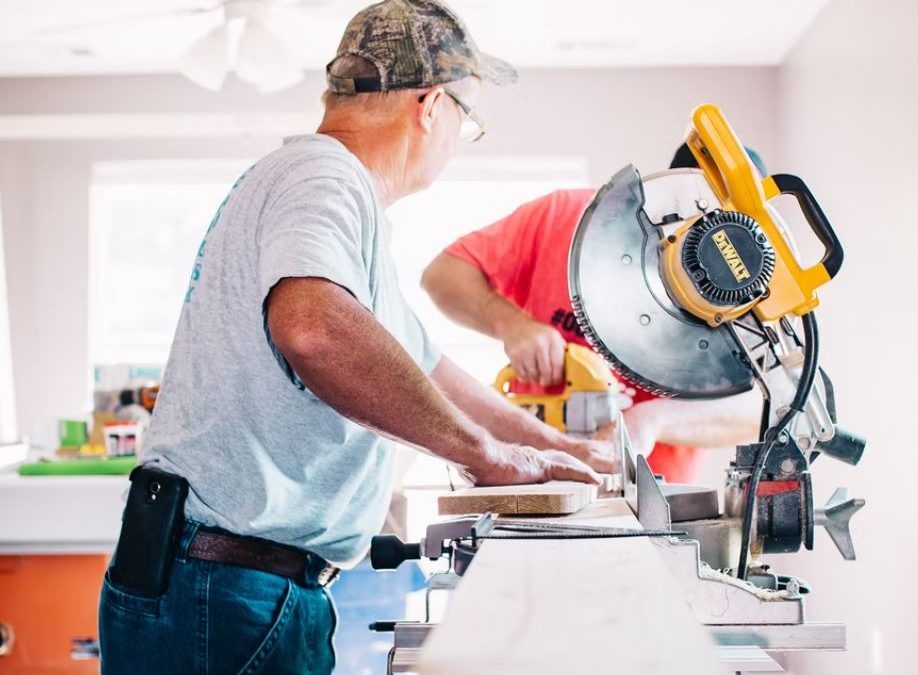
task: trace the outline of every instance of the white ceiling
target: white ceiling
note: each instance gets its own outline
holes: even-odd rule
[[[603,67],[669,65],[773,65],[779,63],[817,14],[830,0],[590,0],[452,0],[451,4],[464,19],[481,47],[522,67]],[[222,11],[196,11],[220,6],[218,0],[0,0],[0,76],[17,76],[176,72],[181,55],[192,43],[221,21]],[[370,0],[256,0],[272,4],[272,23],[299,57],[305,70],[322,70],[333,53],[347,20]]]

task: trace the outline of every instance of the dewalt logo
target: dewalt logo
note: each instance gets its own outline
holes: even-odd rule
[[[712,234],[713,240],[717,246],[726,263],[733,274],[737,282],[750,278],[750,274],[746,266],[740,257],[728,236],[724,228]]]

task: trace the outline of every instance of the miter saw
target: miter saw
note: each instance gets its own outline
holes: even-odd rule
[[[686,140],[701,168],[663,171],[644,177],[627,165],[599,190],[576,228],[569,259],[569,285],[577,320],[593,347],[626,379],[660,396],[711,400],[742,393],[759,385],[764,403],[758,443],[739,446],[727,472],[724,514],[719,512],[716,490],[661,484],[642,456],[633,454],[620,414],[615,441],[620,452],[622,491],[644,529],[635,532],[573,525],[495,522],[486,514],[432,524],[421,544],[405,544],[389,536],[373,539],[374,568],[396,567],[403,559],[447,557],[450,571],[432,577],[431,590],[453,588],[481,545],[490,538],[650,537],[685,591],[690,608],[721,644],[750,645],[769,651],[845,648],[845,626],[805,622],[803,598],[809,589],[802,580],[773,573],[759,555],[813,548],[814,526],[823,524],[845,559],[855,559],[847,521],[865,503],[838,489],[824,508],[814,507],[810,465],[821,453],[852,465],[860,460],[866,441],[837,426],[832,383],[818,364],[818,333],[813,311],[818,304],[815,291],[838,273],[844,256],[840,242],[805,182],[792,175],[760,176],[718,108],[708,104],[695,109]],[[801,268],[777,210],[768,202],[781,194],[792,195],[826,251],[820,263]],[[430,623],[391,622],[375,626],[396,633],[390,669],[397,671],[396,654],[409,658],[427,634]]]
[[[825,510],[814,509],[810,465],[821,454],[855,465],[864,451],[865,441],[836,425],[832,384],[818,365],[818,331],[813,311],[819,303],[815,291],[838,273],[844,256],[840,241],[804,181],[792,175],[760,176],[718,107],[706,105],[696,108],[686,141],[701,168],[659,172],[643,178],[632,165],[621,170],[599,191],[583,215],[573,238],[569,262],[569,285],[576,317],[588,340],[617,371],[642,388],[662,396],[712,400],[743,392],[758,384],[765,400],[758,443],[738,447],[728,474],[725,495],[726,514],[740,534],[735,559],[727,560],[728,550],[710,558],[720,566],[733,567],[738,578],[745,579],[759,554],[812,548],[814,525],[824,524],[846,560],[855,558],[846,522],[864,502],[846,499],[838,491]],[[799,265],[779,215],[769,201],[784,193],[795,197],[807,222],[826,249],[821,261],[806,269]],[[734,540],[728,526],[721,524],[721,542]]]

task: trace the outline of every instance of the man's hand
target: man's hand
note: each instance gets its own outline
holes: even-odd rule
[[[615,444],[609,440],[589,439],[574,439],[567,436],[558,449],[576,458],[589,466],[598,473],[605,474],[613,474],[618,472],[620,468]]]
[[[568,453],[555,450],[538,450],[532,447],[495,441],[490,454],[490,461],[480,469],[467,468],[466,472],[475,485],[484,486],[509,485],[539,483],[555,480],[574,481],[597,485],[601,483],[599,476],[588,466]]]
[[[535,382],[543,386],[551,386],[561,382],[564,374],[565,341],[559,332],[552,326],[538,322],[528,317],[519,317],[500,333],[500,338],[504,344],[504,349],[519,380]]]
[[[444,355],[432,375],[432,379],[451,401],[473,419],[510,448],[536,448],[543,451],[540,462],[549,457],[584,469],[583,462],[598,473],[614,472],[616,465],[613,443],[594,440],[578,440],[565,435],[541,421],[520,407],[513,405],[492,388],[483,386]],[[493,454],[500,455],[496,450]]]

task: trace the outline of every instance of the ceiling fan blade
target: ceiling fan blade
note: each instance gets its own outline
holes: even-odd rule
[[[218,91],[222,86],[229,69],[228,58],[229,53],[230,35],[229,25],[224,22],[213,29],[189,48],[182,58],[180,68],[180,73],[196,84],[212,91]]]
[[[238,48],[236,71],[240,79],[256,86],[261,93],[270,93],[291,87],[303,79],[303,69],[296,56],[285,45],[282,38],[258,21],[252,21],[245,29],[241,36]]]

